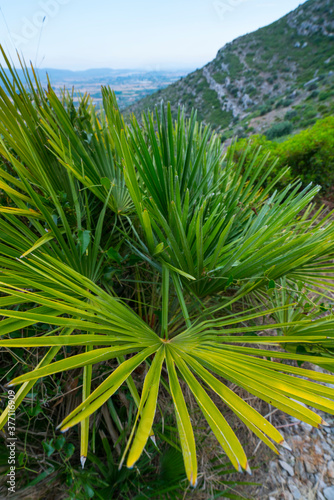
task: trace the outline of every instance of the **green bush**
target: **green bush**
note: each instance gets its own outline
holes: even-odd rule
[[[319,94],[319,101],[324,101],[334,96],[334,91],[321,91]]]
[[[277,164],[273,172],[278,173],[284,166],[290,166],[291,170],[289,174],[285,174],[281,182],[285,183],[295,177],[299,177],[305,186],[311,182],[321,185],[324,193],[328,193],[334,185],[334,117],[332,116],[318,120],[314,126],[295,135],[280,143],[270,141],[267,132],[267,137],[262,135],[255,135],[248,139],[238,140],[234,146],[234,157],[235,161],[239,161],[247,146],[248,150],[246,157],[245,164],[247,166],[255,151],[259,149],[257,161],[260,164],[267,154],[277,158]],[[278,126],[285,122],[273,125],[270,130],[277,130]],[[295,111],[291,111],[289,115],[290,118]]]
[[[317,115],[317,110],[311,105],[305,107],[303,117],[305,119],[311,119],[316,117]]]
[[[227,76],[229,75],[225,72],[216,72],[218,73],[214,73],[213,76],[214,80],[219,84],[224,84]]]
[[[285,118],[286,121],[294,121],[299,119],[299,116],[297,111],[293,109],[288,111],[287,111],[284,118]]]
[[[231,79],[234,79],[243,71],[244,67],[243,63],[240,60],[238,56],[232,53],[226,53],[224,57],[224,62],[228,64],[228,69]]]
[[[287,121],[283,121],[275,124],[271,126],[268,130],[265,135],[266,135],[267,139],[271,140],[275,138],[278,138],[291,133],[293,129],[293,126],[291,122]]]
[[[263,116],[268,113],[272,110],[272,107],[268,105],[262,105],[259,109],[259,115],[262,116]]]
[[[263,135],[254,135],[250,138],[240,138],[228,148],[227,155],[232,153],[235,164],[239,164],[245,154],[243,166],[245,171],[249,167],[254,160],[255,156],[255,166],[260,167],[263,162],[267,161],[272,163],[276,161],[276,164],[266,180],[266,184],[271,183],[273,179],[277,174],[281,173],[282,167],[281,163],[277,157],[277,150],[279,145],[277,143],[270,141]],[[278,184],[281,189],[292,180],[291,172],[285,171]]]
[[[290,165],[294,175],[299,176],[305,184],[312,182],[321,185],[326,192],[334,185],[334,117],[332,116],[318,121],[313,127],[301,132],[277,146],[277,154],[280,156],[280,165]]]

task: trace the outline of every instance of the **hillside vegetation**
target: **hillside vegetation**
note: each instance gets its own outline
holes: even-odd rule
[[[318,119],[334,113],[333,97],[334,91],[334,5],[332,0],[310,0],[271,25],[236,39],[219,50],[215,59],[202,68],[173,84],[135,103],[129,110],[138,115],[147,108],[152,108],[162,100],[170,102],[175,115],[178,105],[183,105],[188,115],[194,106],[198,111],[198,118],[210,124],[216,129],[224,131],[225,139],[234,135],[243,136],[266,131],[274,121],[289,122],[292,129],[309,127]]]
[[[268,140],[268,136],[260,135],[256,135],[252,136],[251,140],[244,138],[229,146],[228,152],[232,154],[235,162],[239,161],[246,152],[245,164],[249,165],[253,158],[255,153],[257,153],[257,164],[260,164],[269,155],[276,159],[276,165],[273,173],[275,174],[281,171],[288,165],[291,167],[289,171],[285,173],[281,181],[282,186],[290,182],[296,177],[300,178],[305,186],[310,183],[322,185],[321,196],[325,196],[327,200],[332,200],[333,196],[334,176],[334,117],[328,117],[317,121],[315,125],[287,138],[282,142],[278,142],[273,140]],[[272,139],[276,137],[275,132],[279,135],[281,129],[278,124],[271,127],[271,135]]]

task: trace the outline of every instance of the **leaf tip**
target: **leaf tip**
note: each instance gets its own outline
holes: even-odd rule
[[[193,475],[193,473],[191,473],[190,480],[190,485],[194,488],[196,488],[197,484],[197,475]]]
[[[151,436],[150,437],[151,439],[154,444],[154,445],[158,445],[156,443],[156,439],[154,434]]]
[[[80,459],[82,469],[84,469],[84,467],[87,457],[85,456],[81,456]]]
[[[287,450],[292,452],[292,448],[287,444],[285,440],[283,440],[283,441],[279,443],[283,448],[287,449]]]

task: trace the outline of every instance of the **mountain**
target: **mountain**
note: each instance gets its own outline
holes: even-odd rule
[[[258,132],[265,132],[274,121],[287,121],[294,128],[302,128],[311,124],[319,117],[334,113],[334,0],[309,0],[290,13],[270,25],[236,39],[219,50],[214,60],[167,87],[133,104],[128,110],[138,115],[145,109],[152,108],[162,100],[170,102],[174,114],[179,104],[184,106],[187,115],[194,106],[198,111],[198,118],[223,132],[227,138],[235,134],[242,136]]]

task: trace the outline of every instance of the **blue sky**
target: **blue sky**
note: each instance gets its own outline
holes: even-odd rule
[[[179,68],[194,69],[213,59],[221,46],[237,37],[273,22],[295,8],[306,0],[169,0],[164,2],[157,0],[23,0],[0,0],[0,42],[11,55],[15,54],[14,45],[25,58],[40,67],[75,69],[82,69],[103,67],[120,68],[164,69]]]

